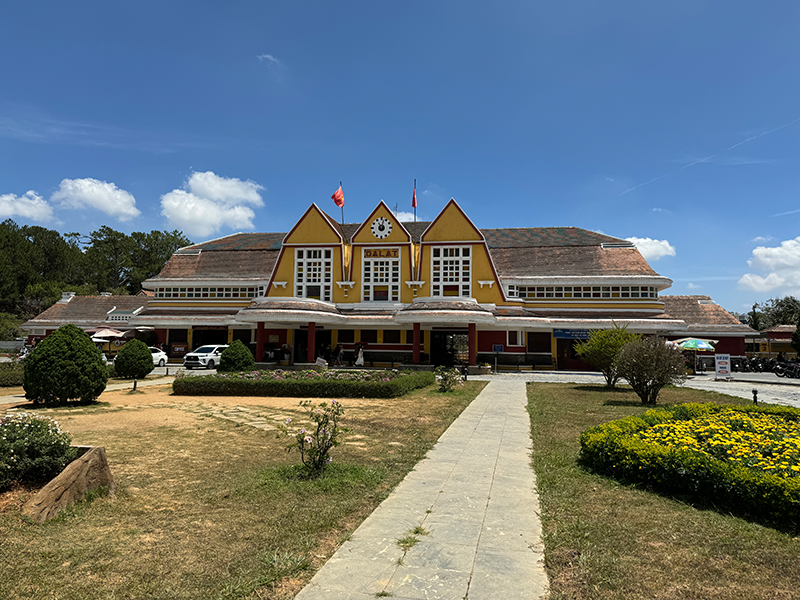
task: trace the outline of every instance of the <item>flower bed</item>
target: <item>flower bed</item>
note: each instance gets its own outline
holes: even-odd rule
[[[644,484],[654,489],[792,530],[800,529],[800,410],[787,407],[743,407],[707,404],[684,404],[668,409],[653,409],[638,417],[629,417],[591,428],[581,435],[581,462],[591,469],[627,482]]]
[[[173,393],[180,395],[275,396],[280,397],[318,397],[359,398],[364,397],[383,398],[400,396],[408,392],[434,383],[434,374],[429,372],[403,372],[395,370],[379,371],[346,371],[332,370],[320,372],[311,370],[301,371],[256,371],[229,373],[204,376],[178,376],[173,383]]]

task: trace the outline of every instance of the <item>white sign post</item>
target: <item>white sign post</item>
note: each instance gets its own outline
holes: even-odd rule
[[[715,368],[716,372],[715,379],[731,379],[731,363],[729,354],[715,354]]]

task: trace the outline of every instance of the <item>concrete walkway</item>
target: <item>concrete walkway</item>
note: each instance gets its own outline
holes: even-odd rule
[[[432,451],[364,522],[295,598],[299,600],[365,600],[383,596],[406,599],[489,600],[535,599],[547,596],[549,586],[544,567],[538,497],[535,490],[535,477],[530,465],[530,428],[524,381],[492,381],[442,436]],[[417,544],[404,551],[398,544],[398,539],[417,538]]]

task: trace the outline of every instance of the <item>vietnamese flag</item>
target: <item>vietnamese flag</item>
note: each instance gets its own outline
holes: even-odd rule
[[[340,185],[336,192],[331,196],[332,199],[337,206],[343,208],[344,204],[345,204],[342,186]]]
[[[415,208],[417,207],[416,186],[416,185],[415,183],[412,199],[412,207]]]

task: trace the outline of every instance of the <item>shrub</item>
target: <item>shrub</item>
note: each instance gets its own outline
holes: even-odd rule
[[[128,342],[121,348],[114,361],[114,368],[116,373],[119,377],[128,378],[142,379],[154,369],[153,356],[151,352],[144,342],[137,339],[133,339]]]
[[[340,444],[338,437],[348,429],[339,426],[339,419],[344,412],[343,406],[336,400],[332,400],[330,406],[325,401],[316,406],[312,405],[311,401],[306,400],[299,404],[306,410],[308,419],[313,423],[312,430],[307,430],[302,427],[291,433],[288,428],[291,418],[287,419],[285,425],[279,425],[280,430],[286,435],[293,437],[294,441],[287,446],[286,450],[290,452],[295,449],[299,451],[305,474],[308,478],[315,479],[322,475],[326,467],[332,460],[329,454],[331,449]]]
[[[458,385],[463,385],[463,378],[461,372],[457,369],[440,366],[436,368],[434,372],[439,384],[439,391],[444,392],[450,392]]]
[[[7,489],[12,482],[38,482],[48,480],[62,471],[66,465],[76,457],[78,450],[70,447],[71,439],[68,433],[61,430],[58,423],[48,418],[24,413],[16,413],[0,419],[0,491]]]
[[[649,410],[641,417],[629,417],[591,428],[581,434],[581,464],[597,472],[612,476],[624,482],[643,484],[661,492],[677,496],[794,531],[800,529],[800,454],[797,447],[800,410],[787,407],[741,407],[721,405],[684,404],[670,409]]]
[[[234,340],[232,344],[225,349],[221,354],[220,361],[217,372],[234,372],[252,370],[255,365],[255,360],[251,351],[239,340]]]
[[[575,347],[576,353],[584,360],[591,364],[603,373],[608,388],[613,389],[620,377],[618,369],[617,360],[620,351],[626,344],[639,338],[638,334],[627,331],[627,325],[620,327],[615,323],[612,329],[591,331],[587,340],[578,342]]]
[[[177,376],[173,383],[173,392],[177,395],[259,396],[323,398],[388,398],[401,396],[412,390],[432,385],[436,380],[433,372],[363,371],[288,371],[274,370],[200,376]]]
[[[25,367],[23,386],[26,393],[26,398],[36,403],[47,403],[62,404],[77,397],[82,402],[92,402],[104,391],[108,378],[108,370],[104,363],[102,354],[86,333],[74,325],[68,323],[42,340],[24,361]]]
[[[660,389],[669,384],[677,384],[685,381],[685,361],[681,350],[675,346],[665,343],[665,340],[656,336],[638,338],[624,345],[617,356],[616,363],[617,371],[620,377],[626,379],[641,400],[643,404],[656,404]]]
[[[0,387],[6,387],[19,386],[23,385],[24,369],[24,361],[14,361],[6,363],[0,363]]]

